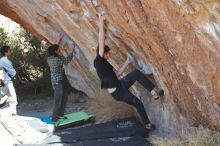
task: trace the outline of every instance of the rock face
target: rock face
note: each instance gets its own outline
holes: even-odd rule
[[[179,132],[189,126],[195,126],[202,125],[220,131],[220,109],[218,105],[220,98],[220,0],[172,0],[168,1],[154,0],[150,1],[144,0],[0,0],[0,13],[12,19],[34,34],[55,43],[56,38],[61,31],[65,36],[64,42],[70,44],[74,41],[79,47],[76,52],[76,59],[72,63],[73,66],[67,66],[68,76],[73,86],[81,90],[92,97],[103,95],[99,88],[100,84],[93,66],[93,60],[96,54],[95,50],[97,46],[98,24],[97,12],[101,13],[105,13],[106,21],[106,44],[110,46],[114,54],[111,63],[117,68],[125,61],[127,51],[131,52],[136,59],[136,62],[130,66],[129,71],[135,67],[140,69],[147,74],[147,66],[149,66],[157,84],[165,90],[166,95],[161,101],[157,102],[147,98],[143,98],[147,110],[151,119],[158,127],[160,133],[165,134]],[[134,89],[135,93],[143,97],[147,95],[138,84]]]

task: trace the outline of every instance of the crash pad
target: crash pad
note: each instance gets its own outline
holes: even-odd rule
[[[132,137],[136,136],[145,137],[149,136],[147,131],[139,121],[135,118],[126,118],[124,119],[116,120],[109,122],[101,124],[96,124],[88,126],[77,128],[72,128],[59,131],[57,131],[52,135],[46,138],[43,143],[47,144],[50,143],[56,143],[63,142],[70,143],[74,142],[87,140],[102,139],[110,138],[127,137]]]
[[[59,130],[75,126],[78,126],[90,121],[95,118],[93,117],[95,116],[85,113],[87,112],[80,111],[82,112],[76,112],[64,115],[64,116],[59,118],[55,123],[55,129],[58,130]]]
[[[120,137],[122,138],[117,138],[101,139],[91,140],[76,142],[78,143],[73,143],[70,145],[75,146],[150,146],[150,144],[143,138],[136,138]]]
[[[42,115],[40,116],[35,116],[38,118],[42,121],[48,124],[53,124],[53,120],[52,122],[51,117]]]
[[[56,144],[62,144],[66,146],[151,146],[151,145],[148,141],[143,138],[139,137],[132,138],[126,137],[123,137],[119,138],[113,138],[103,139],[89,140],[83,141],[72,143],[61,143],[45,144],[41,144],[37,146],[48,146]],[[33,146],[31,145],[16,145],[19,146]]]

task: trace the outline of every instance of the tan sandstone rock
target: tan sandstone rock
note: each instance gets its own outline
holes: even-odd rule
[[[147,65],[152,71],[157,84],[164,89],[166,94],[164,98],[159,102],[154,101],[146,97],[147,95],[138,84],[134,89],[135,93],[141,96],[144,101],[151,120],[157,125],[159,132],[163,134],[179,132],[183,129],[193,125],[203,125],[215,130],[220,130],[220,108],[212,101],[219,101],[220,93],[220,1],[218,0],[145,0],[0,0],[0,13],[10,18],[19,23],[25,28],[32,33],[50,41],[54,42],[60,31],[67,37],[62,41],[70,43],[74,41],[80,47],[77,51],[77,59],[72,62],[72,66],[65,67],[68,72],[68,77],[74,87],[81,90],[90,96],[94,97],[106,95],[106,93],[101,92],[99,82],[93,66],[93,60],[96,54],[95,50],[97,46],[98,24],[97,12],[104,11],[106,18],[107,42],[114,54],[111,62],[117,68],[125,61],[127,51],[131,52],[136,56],[137,62],[130,66],[130,70],[136,67],[147,73]],[[99,106],[103,109],[109,105],[105,106]],[[108,94],[105,98],[110,98]]]

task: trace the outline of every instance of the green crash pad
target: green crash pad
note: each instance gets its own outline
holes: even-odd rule
[[[77,112],[73,113],[67,114],[62,117],[59,118],[55,123],[55,129],[58,130],[59,130],[75,126],[78,126],[93,120],[94,118],[94,116],[92,115],[90,115],[85,112]]]

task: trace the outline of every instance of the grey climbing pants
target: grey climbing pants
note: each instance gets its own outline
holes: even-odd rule
[[[121,101],[126,102],[126,103],[135,107],[141,118],[145,125],[150,123],[150,121],[145,110],[142,102],[134,95],[128,90],[133,84],[137,81],[149,91],[153,90],[155,87],[153,83],[143,74],[138,70],[137,69],[130,73],[122,79],[120,80],[120,84],[113,93],[110,94],[114,97],[113,98],[117,100],[117,101]]]
[[[67,101],[67,97],[64,91],[63,92],[63,87],[62,83],[57,83],[52,85],[54,90],[54,104],[52,116],[52,121],[57,121],[59,117],[63,116],[64,114]]]

